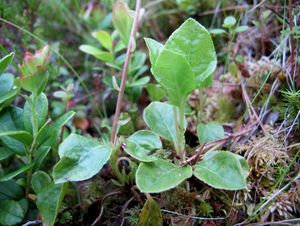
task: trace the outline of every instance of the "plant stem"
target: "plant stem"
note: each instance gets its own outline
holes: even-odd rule
[[[0,177],[4,176],[3,170],[1,162],[0,163]]]
[[[123,99],[126,83],[128,73],[128,69],[131,57],[133,50],[135,39],[136,34],[138,29],[139,15],[140,10],[141,6],[141,0],[136,0],[135,14],[131,32],[126,54],[125,62],[123,66],[121,82],[120,91],[119,89],[118,97],[115,114],[113,124],[111,137],[111,141],[115,146],[116,142],[117,130],[119,118],[120,117],[121,107]]]
[[[37,99],[38,96],[34,93],[33,92],[32,97],[31,109],[32,119],[32,123],[33,133],[34,139],[37,135],[38,131],[38,124],[37,119],[38,121],[38,116],[36,111]]]
[[[185,130],[184,122],[185,116],[185,103],[183,102],[180,107],[179,111],[180,115],[179,122],[179,128],[181,141],[180,144],[181,145],[180,148],[181,156],[180,156],[182,161],[186,160],[185,159],[186,154],[185,151],[185,134],[184,136]]]
[[[119,182],[123,185],[125,184],[124,178],[122,174],[119,169],[118,164],[118,155],[120,147],[120,145],[115,146],[117,147],[113,147],[112,153],[109,162],[110,160],[110,163],[112,170],[114,174],[117,178]]]
[[[174,105],[173,108],[173,112],[175,120],[176,137],[177,139],[176,138],[176,143],[174,144],[176,152],[177,155],[180,156],[180,144],[179,144],[181,139],[180,138],[179,119],[178,121],[177,109]]]
[[[174,109],[175,125],[176,131],[177,141],[175,145],[176,152],[179,156],[182,162],[183,161],[185,160],[185,139],[184,134],[185,130],[184,126],[185,112],[185,105],[184,101],[180,104],[179,111],[179,119],[177,116],[177,112],[175,106]]]
[[[29,102],[31,106],[30,105],[32,118],[31,122],[32,124],[33,137],[33,141],[31,145],[30,149],[28,152],[28,162],[26,163],[30,164],[32,161],[32,155],[36,148],[36,141],[38,133],[38,116],[36,110],[37,99],[38,97],[34,92],[32,95],[32,100],[33,101]],[[27,173],[27,181],[26,192],[26,196],[28,196],[31,184],[32,170],[32,168],[30,168]]]

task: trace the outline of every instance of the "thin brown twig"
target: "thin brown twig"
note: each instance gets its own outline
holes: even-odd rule
[[[193,162],[194,165],[197,161],[198,161],[200,156],[203,152],[204,150],[204,146],[206,145],[202,145],[199,147],[199,151],[198,151],[196,156],[192,162]]]
[[[100,212],[98,216],[91,225],[91,226],[95,226],[98,225],[99,221],[100,222],[102,215],[104,211],[104,208],[102,204]],[[101,199],[101,203],[103,203],[105,199],[106,199],[111,196],[120,194],[123,192],[119,191],[116,191],[109,193],[106,195]]]
[[[126,209],[127,209],[129,205],[136,197],[134,196],[130,198],[125,204],[122,208],[121,212],[120,216],[121,214],[122,221],[120,225],[121,226],[123,226],[125,219],[124,218]]]
[[[231,134],[226,137],[215,141],[209,142],[206,144],[202,146],[201,146],[195,150],[195,154],[191,156],[191,157],[184,161],[183,160],[183,164],[186,164],[193,161],[198,158],[199,158],[199,155],[205,151],[203,150],[205,150],[216,147],[217,146],[224,145],[230,139],[242,136],[243,135],[246,133],[250,132],[253,128],[254,124],[250,126],[249,127],[249,128],[239,132]]]
[[[137,191],[136,192],[137,186],[135,185],[131,187],[131,190],[133,194],[136,198],[140,204],[143,204],[143,202],[141,198],[141,197]]]
[[[141,6],[141,0],[137,0],[136,3],[134,20],[133,23],[129,41],[126,53],[126,56],[125,61],[123,67],[121,78],[121,84],[118,96],[116,108],[113,124],[111,137],[111,141],[114,145],[116,143],[117,129],[119,119],[120,115],[122,102],[126,85],[126,82],[128,73],[128,69],[131,57],[133,50],[135,39],[136,34],[138,29],[139,17],[140,10]]]
[[[95,226],[98,225],[99,221],[100,222],[104,209],[104,208],[102,205],[101,208],[100,212],[98,216],[95,220],[91,225],[91,226]]]

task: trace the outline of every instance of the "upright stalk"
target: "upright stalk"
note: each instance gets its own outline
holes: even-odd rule
[[[34,93],[32,93],[32,99],[31,108],[32,120],[33,136],[36,137],[38,132],[38,116],[36,111],[37,99],[38,96]]]
[[[113,124],[111,137],[111,141],[115,146],[116,142],[116,139],[118,123],[120,115],[121,107],[123,99],[126,83],[128,72],[128,68],[133,50],[135,39],[135,37],[137,32],[139,19],[139,14],[141,6],[141,0],[136,0],[135,15],[133,23],[129,41],[126,53],[125,64],[124,62],[122,73],[120,90],[119,90],[116,108]]]
[[[180,156],[182,161],[184,161],[186,156],[185,155],[185,138],[184,134],[185,130],[184,124],[185,114],[185,103],[183,102],[180,107],[179,110],[179,123],[180,139]]]
[[[181,151],[180,145],[181,147],[180,142],[180,131],[179,126],[180,128],[179,124],[177,108],[174,105],[173,108],[173,112],[175,120],[176,137],[176,141],[175,141],[176,143],[174,144],[175,146],[176,153],[179,157],[180,155],[180,149]]]
[[[4,174],[1,162],[0,163],[0,176],[1,178]]]
[[[33,140],[30,149],[28,152],[28,164],[31,164],[32,160],[33,152],[35,151],[36,147],[36,141],[38,133],[38,116],[36,111],[37,99],[38,96],[34,93],[32,93],[32,100],[30,103],[30,107],[32,116],[31,124],[32,122]],[[26,193],[26,197],[29,193],[30,186],[31,184],[32,172],[32,168],[30,168],[27,172],[27,180]]]
[[[175,106],[174,108],[175,126],[176,130],[177,142],[175,145],[177,155],[180,157],[181,161],[184,161],[185,159],[185,139],[184,134],[185,130],[184,125],[185,104],[183,101],[180,105],[179,110],[179,119],[177,113]]]
[[[120,145],[116,145],[118,146],[113,147],[112,153],[109,162],[110,160],[110,163],[113,173],[116,177],[122,186],[124,186],[126,181],[124,177],[119,169],[118,164],[118,155],[120,147]]]

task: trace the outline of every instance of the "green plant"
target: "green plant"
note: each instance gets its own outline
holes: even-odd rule
[[[229,16],[224,19],[222,27],[224,28],[223,30],[222,28],[218,28],[212,29],[210,31],[211,34],[220,35],[224,35],[228,37],[230,39],[237,33],[243,32],[248,30],[249,27],[245,25],[238,26],[236,18],[233,16]]]
[[[282,116],[286,116],[291,120],[298,118],[298,116],[300,109],[300,90],[296,90],[295,88],[291,88],[293,89],[281,90],[282,98],[283,99],[279,107],[279,110]],[[299,118],[298,121],[299,123]]]
[[[50,150],[57,145],[59,136],[61,129],[75,114],[71,111],[66,113],[53,122],[47,117],[48,113],[48,101],[46,95],[42,92],[45,88],[48,78],[49,47],[47,45],[33,54],[26,52],[23,64],[19,66],[20,74],[20,78],[15,78],[13,74],[7,73],[3,73],[12,60],[14,55],[13,53],[6,56],[0,60],[0,150],[0,198],[1,206],[5,206],[6,212],[1,208],[0,215],[0,225],[13,225],[21,223],[27,215],[34,213],[34,209],[38,209],[44,225],[54,225],[56,217],[62,201],[67,184],[54,184],[50,176],[41,170],[44,166],[44,161]],[[12,105],[14,99],[23,90],[28,92],[21,95],[26,99],[23,109]],[[30,199],[36,199],[35,204],[30,202]],[[37,207],[30,208],[33,205]]]
[[[196,0],[176,0],[176,2],[179,8],[188,13],[189,14],[193,14],[197,11],[197,7],[198,7],[202,4]]]
[[[222,26],[224,28],[219,28],[211,29],[210,32],[213,35],[222,36],[226,38],[228,40],[227,47],[225,62],[226,62],[224,70],[226,72],[228,66],[228,68],[230,73],[235,77],[238,69],[238,65],[236,64],[240,64],[244,62],[239,58],[243,58],[239,55],[234,58],[235,62],[229,65],[231,54],[231,50],[233,46],[234,39],[236,38],[236,34],[247,31],[249,27],[245,25],[239,25],[239,21],[233,16],[227,16],[224,20]]]
[[[127,175],[123,168],[121,172],[118,165],[118,157],[120,146],[120,144],[115,144],[113,145],[109,143],[101,144],[94,139],[86,138],[80,135],[70,134],[59,147],[59,152],[60,160],[55,166],[53,172],[53,176],[56,183],[63,183],[69,181],[82,181],[90,178],[99,172],[105,163],[109,161],[115,176],[117,177],[118,181],[114,181],[119,185],[124,186],[131,179],[131,174]],[[113,61],[114,58],[113,51],[118,51],[122,49],[128,44],[127,52],[134,51],[129,47],[133,45],[133,41],[128,43],[129,39],[127,36],[132,28],[132,17],[130,16],[128,6],[122,2],[117,2],[114,6],[120,10],[120,13],[114,15],[114,23],[120,37],[120,40],[114,48],[112,40],[113,40],[107,32],[102,31],[94,34],[95,38],[99,41],[102,46],[108,50],[108,52],[99,50],[93,46],[85,45],[80,46],[81,50],[94,56],[99,59],[108,63]],[[117,116],[117,127],[113,127],[114,132],[116,135],[122,123]],[[118,83],[113,85],[118,89]],[[117,65],[109,64],[113,68]],[[125,28],[121,25],[126,22]],[[140,82],[138,86],[143,85]],[[136,16],[136,21],[139,19]],[[133,56],[133,63],[135,58]],[[128,121],[126,118],[125,123]]]
[[[234,190],[246,188],[246,180],[248,173],[248,166],[246,161],[240,156],[227,151],[212,151],[205,154],[202,160],[192,166],[186,157],[186,147],[184,134],[187,126],[185,115],[187,97],[195,88],[202,88],[207,80],[212,80],[212,74],[216,66],[216,57],[214,47],[210,35],[206,29],[193,19],[187,19],[170,37],[164,46],[152,39],[145,39],[150,52],[151,70],[159,84],[166,90],[170,103],[165,103],[154,101],[144,110],[143,117],[144,121],[151,130],[141,130],[134,133],[125,140],[124,150],[132,157],[140,162],[135,174],[136,184],[140,191],[146,193],[159,193],[174,188],[193,175],[213,187],[221,189]],[[125,185],[131,177],[124,170],[120,171],[118,164],[118,157],[122,139],[118,142],[115,137],[116,133],[112,134],[112,144],[100,144],[96,141],[79,135],[71,134],[59,147],[59,154],[61,158],[54,168],[53,176],[56,183],[64,183],[68,181],[79,181],[88,179],[100,171],[104,164],[109,160],[113,171],[118,180],[119,185]],[[215,123],[205,125],[201,124],[197,127],[201,145],[224,137],[224,132],[221,126]],[[165,159],[155,153],[159,150],[164,149],[160,137],[171,143],[175,150],[175,156]],[[146,220],[152,217],[149,211],[149,205],[158,206],[148,194],[148,200],[144,207],[140,221]],[[134,168],[131,162],[131,168],[134,173]],[[158,216],[161,211],[155,211]]]
[[[162,87],[167,91],[170,104],[158,102],[152,102],[144,111],[143,117],[146,124],[151,130],[138,131],[127,138],[125,151],[134,158],[141,161],[136,173],[136,184],[141,191],[147,193],[157,193],[168,190],[177,186],[182,182],[194,175],[199,179],[216,188],[232,190],[242,189],[246,187],[246,178],[248,174],[248,167],[246,161],[240,156],[227,151],[215,151],[206,153],[201,161],[194,166],[186,163],[186,147],[184,135],[186,127],[185,112],[187,95],[197,88],[201,88],[206,80],[211,77],[216,65],[216,58],[213,43],[207,30],[193,19],[188,19],[170,36],[165,45],[163,45],[151,39],[145,39],[150,52],[151,70],[155,78]],[[214,124],[210,124],[204,125],[202,124],[198,126],[198,132],[201,144],[203,144],[224,137],[224,132],[221,126]],[[161,159],[154,154],[156,150],[163,148],[160,137],[170,142],[174,147],[176,154],[180,161],[171,159]]]
[[[141,162],[136,172],[136,183],[140,191],[147,193],[158,193],[176,187],[194,174],[197,178],[216,188],[232,190],[242,189],[246,187],[246,178],[248,174],[248,167],[246,161],[240,156],[227,151],[215,151],[206,153],[203,159],[194,166],[186,163],[186,147],[184,135],[186,127],[185,111],[187,95],[197,88],[201,88],[203,84],[212,74],[216,66],[216,58],[213,43],[207,30],[193,19],[189,19],[170,36],[165,46],[151,39],[145,39],[150,52],[151,70],[159,84],[167,91],[170,104],[159,102],[152,102],[144,111],[143,117],[145,122],[152,131],[146,130],[137,131],[126,139],[125,151],[132,157]],[[95,175],[110,158],[112,167],[122,185],[126,182],[122,180],[123,176],[116,165],[120,144],[115,144],[114,148],[109,144],[101,145],[96,142],[78,135],[72,134],[59,146],[59,152],[61,159],[54,168],[54,178],[57,183],[69,181],[76,181],[88,179]],[[198,130],[201,142],[205,143],[222,137],[223,133],[219,125],[209,124],[205,126],[200,125]],[[160,137],[170,142],[173,146],[180,161],[171,159],[163,159],[155,155],[156,150],[163,149]],[[210,137],[202,137],[203,133],[211,133]]]
[[[91,33],[93,36],[101,46],[101,48],[96,47],[93,45],[82,45],[78,48],[84,52],[93,56],[105,64],[101,69],[104,73],[104,83],[110,88],[119,91],[121,82],[121,79],[115,75],[122,71],[122,65],[124,64],[126,55],[122,52],[129,45],[129,38],[132,27],[134,13],[132,13],[126,3],[118,0],[113,6],[112,17],[112,21],[115,31],[110,34],[108,32],[103,30]],[[128,72],[128,78],[126,82],[126,88],[125,92],[132,102],[136,101],[140,94],[143,86],[147,84],[150,80],[150,76],[142,76],[149,69],[145,64],[146,58],[146,54],[140,51],[135,51],[135,42],[131,51],[133,52],[132,60],[129,65]]]

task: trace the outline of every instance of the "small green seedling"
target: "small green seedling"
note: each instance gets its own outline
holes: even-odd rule
[[[213,35],[225,37],[228,41],[227,48],[228,49],[226,59],[226,63],[224,68],[224,72],[227,72],[227,68],[232,76],[236,76],[238,68],[238,64],[243,62],[234,61],[236,62],[234,63],[229,64],[230,58],[231,53],[232,45],[237,33],[246,32],[249,28],[248,26],[244,25],[239,26],[237,21],[235,17],[233,16],[227,16],[224,20],[222,26],[224,28],[219,28],[211,29],[210,32]]]
[[[229,37],[230,39],[235,33],[239,33],[247,31],[249,28],[248,26],[244,25],[239,26],[237,25],[237,21],[235,17],[233,16],[229,16],[225,18],[223,22],[222,28],[211,29],[210,32],[211,34],[216,35],[225,35]]]

